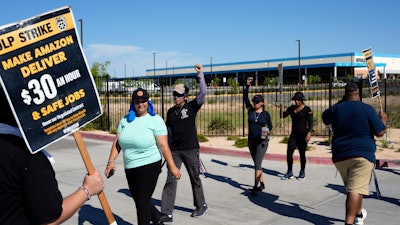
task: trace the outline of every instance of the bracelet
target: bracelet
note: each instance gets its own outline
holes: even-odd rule
[[[89,192],[86,187],[82,186],[79,188],[82,189],[85,193],[87,196],[87,200],[90,200],[91,198],[91,196]]]
[[[107,164],[114,163],[114,160],[109,160]]]

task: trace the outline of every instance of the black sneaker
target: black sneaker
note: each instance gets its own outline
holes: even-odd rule
[[[204,215],[208,210],[208,208],[207,204],[204,204],[202,207],[198,208],[192,212],[191,217],[200,217]]]
[[[297,178],[298,180],[302,180],[305,179],[305,172],[304,171],[300,171],[299,176]]]
[[[288,172],[282,177],[281,178],[282,180],[286,180],[291,179],[294,177],[292,172],[290,172],[292,171]]]
[[[261,192],[261,191],[265,189],[265,187],[264,183],[261,183],[259,187],[257,187],[257,191]]]
[[[247,190],[251,191],[250,192],[252,196],[257,196],[257,194],[258,188],[254,187]]]
[[[173,222],[173,216],[171,215],[164,214],[160,217],[160,221],[164,223],[165,224],[169,224]]]

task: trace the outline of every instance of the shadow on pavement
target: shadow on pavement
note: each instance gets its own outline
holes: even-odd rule
[[[313,209],[313,208],[292,202],[288,202],[279,200],[279,196],[266,193],[262,192],[258,192],[258,196],[249,196],[249,200],[255,204],[277,214],[279,214],[285,217],[295,218],[303,220],[308,222],[312,224],[324,225],[328,225],[333,224],[336,222],[344,222],[344,220],[339,219],[335,218],[327,217],[312,213],[302,208],[308,208]]]
[[[229,177],[208,173],[207,172],[207,177],[213,179],[217,181],[226,183],[236,188],[243,190],[242,194],[248,196],[249,200],[253,203],[270,211],[281,215],[287,217],[296,218],[304,220],[309,222],[312,224],[327,225],[335,223],[331,221],[336,221],[343,222],[343,220],[323,216],[311,213],[301,208],[299,204],[290,202],[286,202],[279,200],[279,196],[263,192],[258,192],[256,196],[252,196],[248,190],[249,185],[242,184],[234,180]],[[277,171],[272,171],[271,174],[277,174]],[[242,167],[245,166],[247,167],[249,165],[242,165]],[[305,207],[311,208],[307,206],[301,206]],[[279,201],[284,203],[278,203]]]
[[[89,205],[85,205],[79,210],[78,217],[78,225],[82,225],[86,222],[91,223],[89,224],[104,225],[109,225],[109,223],[108,223],[105,215],[103,209],[95,208]],[[113,213],[115,220],[116,221],[118,225],[132,225],[132,224],[124,220],[120,217]]]

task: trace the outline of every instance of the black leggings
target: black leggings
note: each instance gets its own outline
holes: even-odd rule
[[[287,160],[288,172],[291,172],[293,168],[293,155],[296,148],[297,147],[299,151],[301,167],[302,172],[303,171],[305,170],[306,162],[306,155],[307,143],[305,140],[305,136],[300,136],[290,135],[287,146]]]
[[[254,144],[254,141],[250,141],[248,146],[250,151],[251,156],[253,160],[255,168],[255,170],[262,170],[262,162],[266,153],[268,146],[269,140],[267,139],[258,144]]]
[[[135,202],[137,213],[137,221],[138,225],[149,225],[151,220],[155,224],[157,224],[159,219],[158,211],[155,207],[151,200],[152,195],[155,189],[158,178],[161,171],[161,159],[160,161],[139,167],[130,169],[125,169],[126,176],[128,183],[130,191]]]

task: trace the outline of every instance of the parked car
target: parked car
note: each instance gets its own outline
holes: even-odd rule
[[[346,83],[344,81],[338,80],[340,81],[333,82],[332,85],[334,87],[342,87],[346,86]]]

